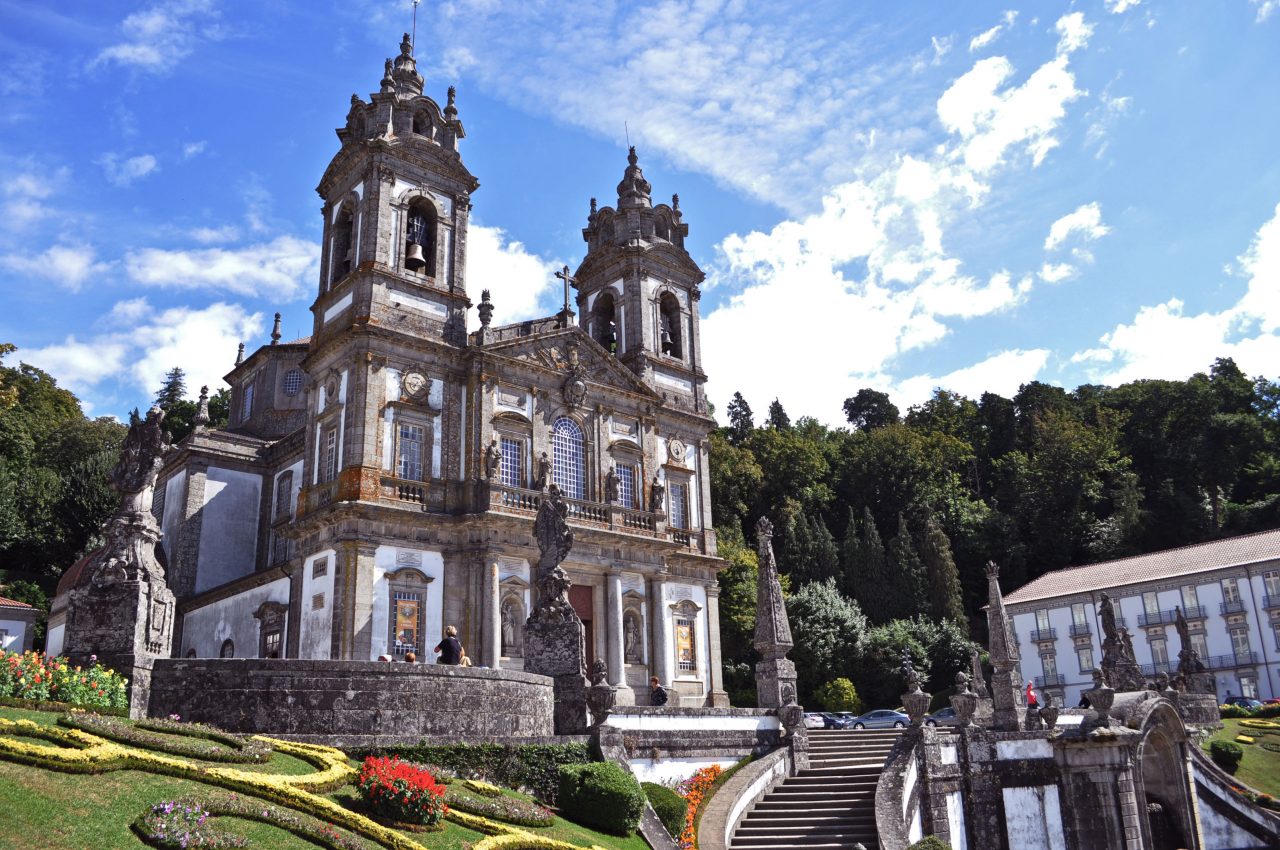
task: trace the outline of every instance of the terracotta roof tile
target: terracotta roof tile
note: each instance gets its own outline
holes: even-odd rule
[[[0,607],[32,608],[32,606],[26,603],[0,596]]]
[[[1103,590],[1239,565],[1255,563],[1280,558],[1280,530],[1272,530],[1088,565],[1063,568],[1046,574],[1005,596],[1005,603],[1012,604],[1098,590]]]

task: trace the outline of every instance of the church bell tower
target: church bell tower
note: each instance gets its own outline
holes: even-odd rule
[[[700,357],[699,286],[705,275],[683,247],[688,230],[679,206],[679,195],[673,195],[671,204],[652,205],[650,185],[639,166],[635,147],[630,147],[626,169],[617,189],[617,207],[598,207],[592,198],[587,226],[582,232],[589,249],[575,275],[579,323],[590,335],[676,408],[706,414],[705,379]]]

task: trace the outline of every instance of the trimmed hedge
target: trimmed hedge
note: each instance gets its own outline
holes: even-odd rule
[[[554,823],[555,817],[551,810],[526,800],[501,795],[491,796],[471,792],[456,786],[449,786],[446,792],[445,801],[452,809],[497,821],[528,827],[544,827]]]
[[[0,696],[0,706],[37,711],[65,713],[75,709],[83,709],[83,707],[70,703],[45,700],[35,700]],[[113,708],[102,706],[94,706],[91,710],[99,714],[127,718],[129,714],[128,708]]]
[[[469,745],[465,744],[432,745],[424,744],[348,750],[348,754],[361,761],[369,755],[390,756],[395,755],[406,761],[441,766],[463,777],[478,777],[502,786],[519,789],[525,788],[540,800],[555,803],[559,780],[558,769],[564,765],[591,763],[588,744],[547,744],[525,745],[490,744]]]
[[[906,850],[951,850],[951,846],[935,836],[926,836],[919,841],[910,845]]]
[[[644,808],[644,796],[637,779],[629,772],[613,762],[597,762],[587,764],[562,766],[559,770],[558,802],[562,815],[579,824],[622,836],[630,834],[638,825]]]
[[[1209,754],[1213,761],[1227,773],[1234,774],[1243,756],[1243,750],[1241,746],[1233,742],[1218,740],[1212,740],[1209,746]]]
[[[270,760],[272,748],[260,740],[225,732],[203,724],[181,722],[169,720],[143,720],[132,722],[115,717],[92,713],[72,712],[59,718],[59,724],[137,747],[205,761],[232,763],[261,763]]]
[[[671,836],[675,837],[679,836],[684,826],[688,807],[687,801],[671,789],[655,783],[645,782],[642,787],[648,800],[657,815]]]

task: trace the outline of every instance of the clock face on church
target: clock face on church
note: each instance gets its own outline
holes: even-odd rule
[[[429,380],[421,372],[415,371],[408,371],[401,382],[406,395],[412,397],[420,395],[424,390]]]

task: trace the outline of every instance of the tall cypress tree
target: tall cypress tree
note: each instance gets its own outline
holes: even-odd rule
[[[921,543],[921,556],[926,570],[928,586],[929,613],[935,620],[951,619],[963,624],[967,622],[964,611],[958,570],[953,557],[949,539],[934,515],[928,514]]]
[[[775,398],[773,402],[769,405],[768,416],[766,422],[767,426],[779,430],[789,430],[791,427],[790,419],[781,404],[779,399]]]
[[[821,516],[816,516],[811,520],[810,539],[811,543],[809,573],[813,580],[822,581],[838,577],[840,570],[838,547],[834,538]]]
[[[888,622],[893,616],[893,590],[888,559],[874,520],[869,508],[864,508],[860,538],[856,525],[851,522],[846,534],[845,550],[846,554],[846,594],[856,600],[867,615],[876,623]]]
[[[787,573],[791,576],[792,588],[797,589],[802,585],[813,580],[814,576],[811,572],[813,546],[811,528],[805,517],[797,511],[791,515],[787,524],[787,535],[784,543],[782,560],[780,566],[785,568]]]
[[[888,602],[892,615],[889,619],[908,618],[928,611],[925,570],[924,564],[916,550],[906,518],[900,512],[897,535],[889,542],[887,549],[891,595]]]
[[[736,392],[727,406],[727,414],[729,422],[729,440],[736,445],[740,445],[750,437],[754,429],[753,413],[750,406],[740,392]]]
[[[155,401],[156,405],[167,411],[184,400],[186,395],[185,372],[179,367],[174,367],[166,373],[165,381],[156,396]]]

